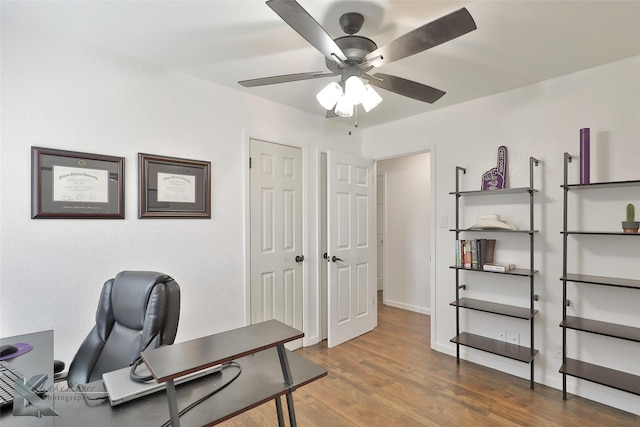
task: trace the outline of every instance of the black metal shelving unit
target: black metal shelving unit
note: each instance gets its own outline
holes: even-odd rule
[[[538,350],[534,348],[534,324],[535,315],[539,312],[534,307],[534,303],[538,298],[535,292],[535,278],[537,271],[534,267],[534,236],[539,231],[534,228],[534,194],[538,191],[534,189],[533,176],[534,167],[540,163],[537,159],[530,157],[529,187],[514,188],[482,191],[460,191],[460,173],[466,173],[466,169],[456,166],[456,191],[449,193],[456,196],[456,213],[454,233],[456,241],[460,240],[463,233],[475,234],[490,233],[511,233],[528,235],[529,243],[530,264],[528,268],[518,268],[504,272],[494,272],[455,266],[449,267],[455,270],[456,300],[449,304],[454,306],[456,311],[456,336],[449,341],[456,343],[456,362],[460,365],[460,346],[465,346],[497,355],[514,360],[530,364],[530,388],[534,389],[534,360]],[[524,194],[529,196],[529,230],[470,230],[460,228],[460,198],[465,197],[507,195],[517,196]],[[465,285],[461,285],[461,275],[462,271],[470,271],[486,274],[499,274],[513,277],[528,278],[529,284],[529,307],[521,307],[468,298],[460,297],[461,290],[465,289]],[[530,325],[530,342],[528,346],[518,345],[461,331],[460,324],[461,309],[474,310],[528,321]]]
[[[563,319],[561,323],[563,346],[562,364],[560,371],[563,375],[563,399],[567,401],[567,375],[575,377],[634,394],[640,395],[640,376],[604,367],[567,357],[567,330],[601,335],[618,339],[627,340],[640,343],[640,328],[567,315],[567,307],[571,305],[567,290],[567,283],[571,282],[582,285],[634,289],[640,290],[640,280],[615,277],[595,276],[568,272],[567,251],[569,237],[573,235],[612,236],[623,236],[627,238],[640,237],[640,234],[604,231],[568,230],[568,196],[570,191],[587,191],[591,189],[607,189],[631,187],[640,187],[640,180],[603,182],[586,184],[568,184],[568,167],[572,160],[572,156],[564,152],[564,182],[562,186],[564,190],[563,211],[563,273],[561,278],[563,285]]]

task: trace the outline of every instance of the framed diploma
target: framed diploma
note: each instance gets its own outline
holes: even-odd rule
[[[35,219],[46,218],[89,218],[124,219],[124,158],[118,157],[36,147],[32,147],[32,202],[31,217]]]
[[[139,218],[211,218],[210,208],[211,204],[210,191],[210,162],[138,153],[139,167]]]

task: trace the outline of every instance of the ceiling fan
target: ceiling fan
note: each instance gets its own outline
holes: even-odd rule
[[[339,20],[340,26],[347,35],[333,39],[313,17],[296,0],[270,0],[265,3],[290,26],[325,56],[325,62],[329,71],[324,71],[290,74],[239,81],[242,86],[250,87],[336,76],[340,76],[340,83],[332,82],[316,95],[318,100],[327,111],[327,117],[352,117],[354,106],[361,103],[367,113],[383,99],[371,86],[376,87],[424,102],[433,103],[445,95],[444,91],[407,79],[382,73],[367,74],[373,69],[410,56],[451,40],[476,29],[476,24],[466,8],[462,8],[411,31],[380,48],[371,39],[356,35],[364,23],[364,16],[358,13],[344,13]],[[366,86],[362,80],[367,80]]]

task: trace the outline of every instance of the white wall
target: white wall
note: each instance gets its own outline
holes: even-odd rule
[[[0,201],[0,335],[4,336],[54,328],[56,357],[69,361],[93,321],[97,298],[103,281],[124,269],[152,269],[172,275],[182,286],[184,307],[178,341],[246,324],[246,207],[248,138],[254,137],[302,147],[305,172],[304,224],[309,263],[304,275],[311,307],[317,294],[317,224],[319,153],[328,149],[358,153],[361,139],[358,131],[349,137],[343,123],[329,121],[166,70],[14,26],[3,21],[2,34]],[[463,189],[478,189],[480,175],[494,164],[497,145],[509,146],[511,187],[526,185],[529,155],[543,161],[536,184],[541,191],[535,208],[541,232],[537,239],[538,302],[536,381],[560,388],[559,361],[553,357],[555,343],[560,339],[561,275],[562,152],[578,153],[578,128],[591,126],[594,146],[592,179],[638,179],[637,158],[640,130],[640,57],[636,57],[365,131],[365,156],[378,159],[424,151],[432,152],[435,218],[446,214],[451,225],[454,213],[454,166],[466,166]],[[39,146],[125,157],[126,220],[30,220],[30,146]],[[212,161],[212,220],[137,220],[137,152]],[[448,268],[453,254],[453,233],[434,227],[435,254],[432,311],[432,347],[453,355],[449,339],[454,335],[453,272]],[[639,277],[638,247],[627,243],[622,254],[614,243],[603,241],[596,252],[582,252],[580,262],[595,274],[606,274],[611,264],[621,276]],[[610,352],[611,342],[595,336],[585,356],[640,375],[638,345],[615,342],[619,352]],[[570,391],[638,414],[640,397],[569,378]],[[631,325],[640,326],[636,292],[596,294],[587,310],[598,311],[599,302],[619,312],[614,316]],[[528,367],[482,353],[465,351],[466,358],[527,378]],[[308,312],[304,328],[311,343],[317,335],[319,313]],[[589,205],[594,214],[618,222],[616,205],[603,208],[597,203]],[[497,329],[493,319],[487,319],[487,330]],[[574,164],[570,177],[577,180],[577,168]],[[640,195],[629,198],[640,205]],[[474,221],[473,212],[464,221]]]
[[[448,193],[455,190],[455,167],[459,165],[468,170],[461,178],[461,190],[479,190],[482,173],[495,165],[497,147],[505,144],[509,149],[509,187],[528,186],[528,158],[533,155],[542,162],[535,172],[535,187],[539,189],[535,204],[536,226],[540,231],[536,238],[535,263],[540,272],[536,281],[536,293],[541,296],[537,306],[535,345],[541,352],[536,358],[535,381],[561,389],[560,360],[555,357],[555,349],[561,341],[562,287],[559,278],[562,273],[562,206],[563,152],[579,155],[579,128],[590,127],[592,136],[592,181],[640,179],[637,156],[640,151],[640,57],[635,57],[537,84],[370,129],[364,132],[364,155],[373,158],[385,158],[432,148],[433,163],[435,167],[434,217],[447,216],[449,224],[455,223],[455,198]],[[448,304],[455,299],[454,272],[450,268],[454,251],[454,234],[446,229],[435,228],[435,276],[432,318],[432,348],[454,355],[456,347],[448,341],[455,335],[455,309]],[[570,257],[570,266],[587,274],[640,278],[639,239],[601,239],[582,242],[591,244],[590,248]],[[569,295],[576,303],[569,311],[580,310],[583,315],[640,327],[639,295],[637,291],[583,287]],[[625,371],[640,375],[640,347],[635,343],[582,334],[570,355]],[[583,214],[571,216],[573,221],[599,223],[600,227],[618,231],[626,202],[640,203],[640,194],[635,190],[625,192],[605,192],[579,202],[585,207]],[[640,415],[640,397],[569,377],[569,391]],[[501,327],[517,331],[525,342],[529,339],[528,323],[495,316],[464,312],[468,328],[493,337]],[[462,226],[471,226],[480,213],[499,213],[523,229],[527,228],[527,214],[519,210],[523,206],[510,203],[487,207],[474,200],[462,216]],[[529,377],[529,366],[485,353],[463,348],[463,357],[525,378]],[[517,283],[505,283],[492,288],[492,296],[518,300]],[[500,255],[504,258],[520,259],[527,254],[510,243],[508,250]],[[488,285],[483,279],[469,276],[470,292]],[[578,161],[570,166],[570,182],[578,182]]]
[[[102,283],[124,269],[157,270],[173,276],[181,286],[183,307],[177,342],[241,326],[248,322],[246,272],[247,239],[248,141],[250,137],[303,147],[304,170],[304,228],[306,251],[305,289],[311,309],[306,312],[305,327],[307,342],[318,341],[317,278],[317,216],[319,153],[328,149],[359,153],[361,136],[358,131],[349,136],[344,121],[331,121],[160,68],[2,22],[2,81],[0,277],[0,337],[47,329],[55,329],[55,355],[68,363],[92,324]],[[125,220],[84,220],[30,219],[30,155],[31,145],[125,157]],[[137,219],[137,156],[138,152],[212,161],[212,218],[208,220],[182,219]]]
[[[413,155],[378,161],[377,166],[378,174],[383,176],[385,192],[384,203],[384,252],[383,265],[384,291],[383,296],[384,304],[413,311],[429,314],[431,306],[430,261],[431,236],[430,199],[431,188],[430,177],[430,153],[422,153]]]

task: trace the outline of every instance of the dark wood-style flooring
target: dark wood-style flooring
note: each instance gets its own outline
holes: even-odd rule
[[[325,342],[295,351],[328,370],[328,376],[298,389],[293,395],[298,426],[492,426],[578,426],[583,427],[640,426],[640,417],[571,394],[568,401],[563,401],[561,391],[538,384],[531,390],[527,379],[519,378],[465,361],[458,367],[454,357],[434,351],[430,348],[430,317],[380,304],[377,328],[371,332],[334,348],[328,349]],[[267,403],[222,424],[226,427],[237,426],[277,426],[275,404]]]

